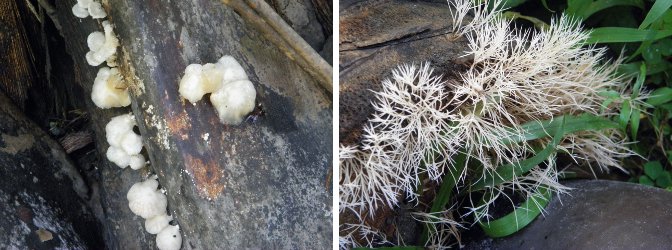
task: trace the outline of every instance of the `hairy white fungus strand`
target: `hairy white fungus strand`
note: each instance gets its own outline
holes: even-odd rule
[[[189,101],[194,103],[202,99],[203,95],[208,93],[212,93],[210,97],[211,102],[217,111],[221,122],[225,124],[231,124],[236,125],[241,123],[245,115],[252,111],[254,107],[256,95],[256,91],[253,85],[249,80],[242,66],[232,56],[224,56],[214,64],[209,63],[204,65],[194,64],[189,65],[185,70],[185,74],[180,81],[179,88],[180,95]]]
[[[181,248],[182,240],[181,235],[179,231],[179,224],[174,226],[167,226],[157,235],[156,240],[157,248],[161,250],[178,250]]]
[[[131,104],[130,97],[127,88],[123,82],[121,76],[116,68],[111,68],[103,67],[99,69],[93,85],[91,97],[95,105],[100,108],[105,109],[116,107],[124,107]]]

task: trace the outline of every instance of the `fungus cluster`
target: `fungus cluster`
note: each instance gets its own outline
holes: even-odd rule
[[[180,81],[179,86],[179,94],[193,104],[202,99],[203,95],[211,93],[210,100],[217,111],[220,121],[224,124],[236,125],[241,123],[246,115],[253,110],[255,105],[256,91],[253,85],[248,79],[247,75],[241,65],[232,56],[222,56],[216,64],[208,63],[204,65],[196,64],[189,65],[185,70],[185,74]]]
[[[100,108],[105,109],[117,107],[124,107],[130,105],[130,98],[127,87],[117,69],[115,68],[102,67],[99,70],[94,82],[92,90],[92,99],[95,105]]]
[[[179,231],[179,225],[169,225],[172,220],[172,216],[167,215],[166,211],[167,205],[167,198],[158,188],[158,183],[156,175],[142,182],[135,183],[129,190],[127,194],[127,198],[129,202],[129,207],[133,213],[145,219],[145,228],[148,233],[153,234],[157,234],[156,241],[157,247],[162,250],[176,250],[180,249],[182,240]]]
[[[116,49],[119,45],[119,41],[114,33],[112,25],[107,20],[102,23],[104,29],[104,33],[99,31],[94,32],[90,34],[87,38],[87,44],[90,51],[86,55],[86,59],[88,63],[92,66],[97,66],[106,61],[109,66],[116,66],[115,62],[116,58],[115,53],[116,53]]]
[[[76,4],[72,8],[72,12],[76,17],[83,18],[90,16],[95,19],[98,19],[106,17],[106,13],[101,4],[93,0],[78,0]]]
[[[134,116],[130,114],[125,114],[112,118],[105,128],[107,141],[110,145],[106,154],[107,158],[121,168],[124,168],[128,166],[135,170],[139,169],[145,166],[145,158],[140,152],[143,146],[141,136],[135,133],[133,129],[136,124],[135,121]]]
[[[91,98],[95,105],[102,109],[125,107],[131,104],[128,88],[116,67],[116,49],[119,45],[119,41],[113,31],[112,24],[108,21],[102,21],[104,32],[96,31],[91,33],[87,38],[87,45],[90,51],[85,55],[88,65],[97,66],[105,62],[112,68],[104,67],[100,68],[93,83]],[[157,234],[156,241],[157,247],[162,250],[180,250],[182,241],[178,225],[169,225],[173,218],[166,213],[167,203],[166,195],[157,189],[159,184],[156,175],[145,181],[134,184],[127,193],[127,198],[129,202],[129,207],[133,213],[145,219],[145,229],[151,234]],[[141,153],[143,145],[141,136],[135,133],[133,129],[136,125],[135,118],[131,113],[112,118],[105,128],[106,138],[110,146],[107,150],[106,158],[121,168],[130,167],[135,170],[143,168],[147,162]],[[94,18],[105,18],[106,14],[100,3],[93,0],[79,0],[71,10],[76,17],[84,18],[90,15]]]

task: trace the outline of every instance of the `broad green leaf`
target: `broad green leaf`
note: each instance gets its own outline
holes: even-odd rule
[[[669,171],[663,171],[656,179],[656,184],[658,187],[665,188],[672,186],[672,176],[671,176]]]
[[[639,27],[639,29],[643,29],[646,28],[654,22],[658,20],[665,12],[669,10],[672,5],[672,0],[656,0],[652,7],[649,11],[644,20]]]
[[[587,19],[589,17],[595,13],[607,8],[615,6],[634,6],[640,8],[644,7],[642,0],[598,0],[594,1],[588,0],[568,0],[568,6],[564,13],[574,16],[583,20]]]
[[[601,43],[637,42],[655,40],[667,37],[672,35],[672,30],[642,30],[633,28],[617,27],[600,27],[592,30],[589,38],[584,42],[588,44]]]
[[[653,106],[657,106],[672,101],[672,88],[666,87],[662,87],[655,90],[651,93],[649,98],[647,99],[646,103]]]
[[[656,180],[663,171],[663,167],[659,161],[651,161],[644,164],[644,170],[645,174],[653,180]]]
[[[544,207],[546,207],[550,200],[552,192],[545,188],[541,188],[541,192],[538,194],[534,194],[512,212],[498,219],[487,222],[479,222],[480,226],[488,236],[495,238],[504,237],[513,234],[526,226],[534,220],[541,212]]]
[[[651,179],[646,176],[643,175],[639,177],[639,183],[644,185],[651,186],[655,186],[654,182]]]

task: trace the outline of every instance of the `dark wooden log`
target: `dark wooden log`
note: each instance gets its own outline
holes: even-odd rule
[[[140,171],[122,170],[108,163],[101,167],[101,192],[112,241],[110,248],[146,249],[153,246],[153,236],[144,232],[141,218],[130,215],[125,196],[131,184],[141,180],[149,170],[158,174],[160,183],[167,191],[170,212],[180,225],[183,236],[183,249],[242,248],[299,248],[322,249],[331,247],[331,192],[328,178],[332,160],[331,144],[332,104],[330,95],[303,70],[232,11],[217,1],[183,1],[161,2],[147,1],[110,1],[105,5],[122,45],[118,52],[119,69],[132,88],[132,110],[136,117],[151,164],[150,168]],[[233,55],[243,66],[257,89],[257,101],[265,111],[265,116],[238,126],[222,125],[207,98],[192,106],[178,95],[178,82],[188,64],[214,62],[225,54]],[[58,1],[55,6],[68,52],[72,55],[77,80],[89,94],[97,69],[88,65],[84,59],[87,34],[101,29],[97,20],[75,18],[69,11],[76,1]],[[104,139],[104,126],[111,116],[130,111],[125,108],[93,112],[92,121],[99,151],[103,155],[108,146]],[[95,110],[88,100],[90,110]]]
[[[363,126],[374,108],[369,104],[374,98],[373,91],[381,91],[381,81],[391,75],[391,70],[402,64],[421,63],[430,62],[436,69],[435,73],[442,74],[449,78],[455,76],[455,71],[463,68],[462,64],[469,59],[460,57],[466,49],[466,41],[452,36],[452,26],[447,4],[410,1],[383,0],[385,1],[367,1],[359,3],[346,3],[345,8],[340,11],[340,32],[339,51],[340,71],[339,142],[346,144],[357,143]]]
[[[58,247],[69,249],[101,249],[105,248],[101,226],[89,201],[97,201],[91,198],[95,191],[88,188],[78,171],[61,147],[33,122],[28,119],[19,108],[14,105],[10,99],[0,92],[0,178],[0,214],[2,218],[0,226],[0,249],[53,249]]]

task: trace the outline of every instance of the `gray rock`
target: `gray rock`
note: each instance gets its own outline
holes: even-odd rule
[[[574,188],[569,195],[564,195],[553,199],[546,210],[546,215],[538,218],[527,227],[512,236],[491,241],[476,242],[468,245],[466,249],[542,249],[546,250],[561,249],[668,249],[672,248],[672,192],[637,184],[622,182],[598,180],[568,182],[567,186]]]

